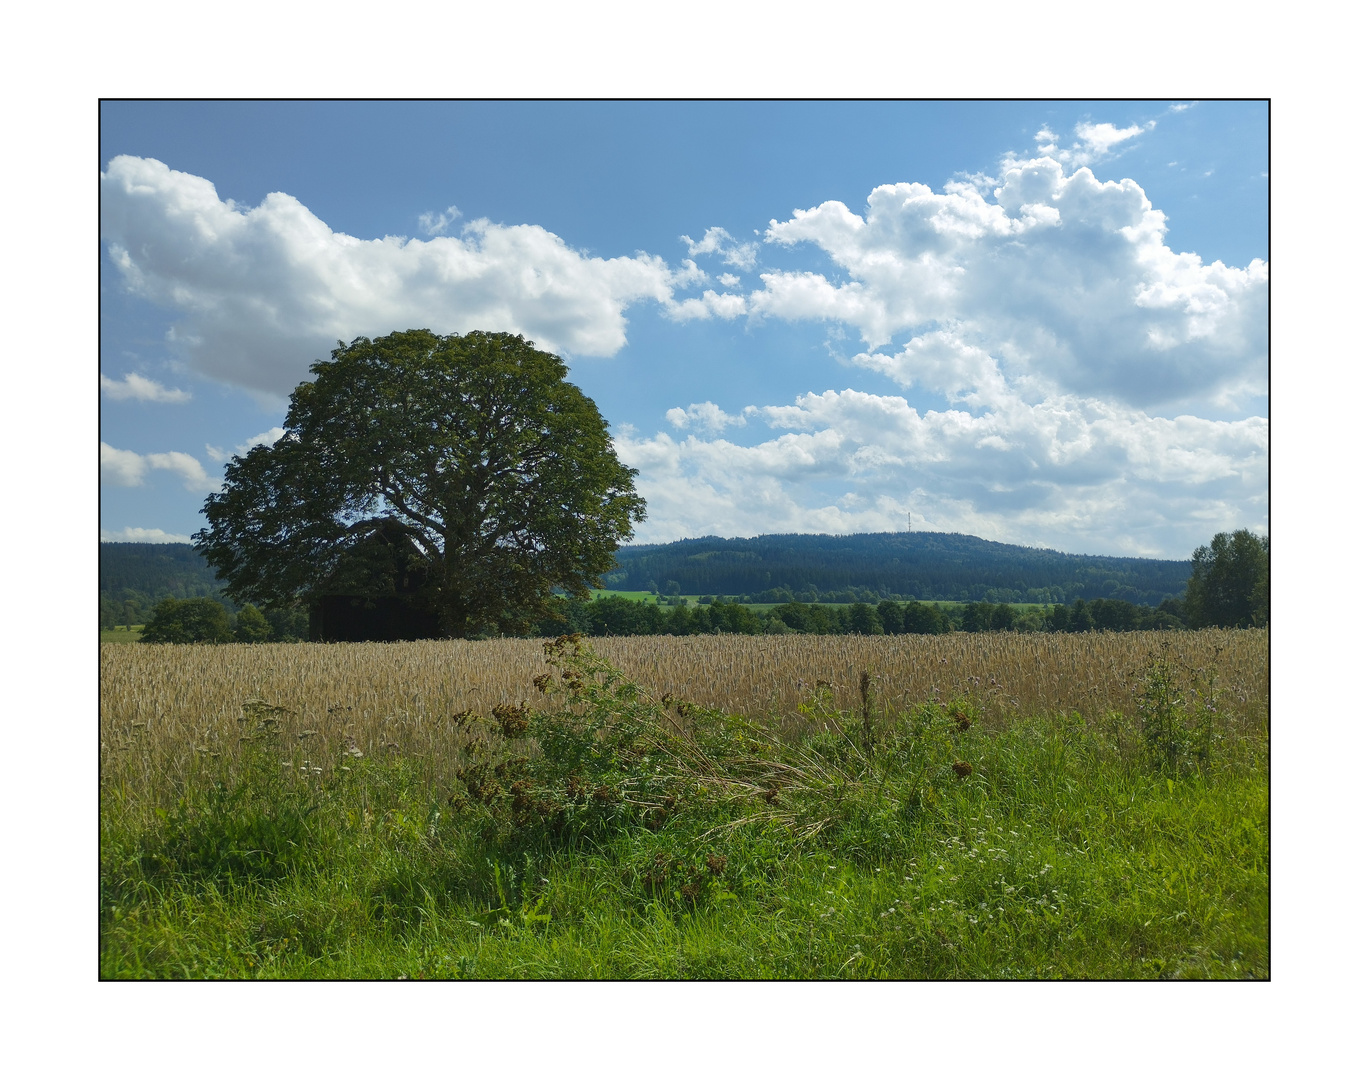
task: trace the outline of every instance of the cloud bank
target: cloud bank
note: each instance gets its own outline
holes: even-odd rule
[[[683,241],[691,257],[674,269],[656,255],[593,259],[538,226],[468,222],[457,236],[440,235],[461,216],[454,206],[420,220],[430,238],[361,240],[332,230],[291,196],[275,192],[254,208],[221,200],[210,182],[147,159],[116,157],[102,176],[102,234],[130,290],[180,313],[172,334],[193,366],[211,378],[283,395],[339,340],[413,325],[449,332],[497,326],[521,331],[548,349],[611,356],[626,342],[626,309],[647,300],[669,321],[743,320],[759,336],[770,319],[832,324],[864,343],[837,356],[842,364],[878,374],[909,397],[816,387],[788,404],[757,402],[731,414],[709,399],[664,410],[665,431],[643,436],[624,424],[616,443],[649,503],[640,541],[714,533],[886,530],[914,525],[1068,549],[1182,557],[1221,528],[1267,527],[1269,266],[1258,258],[1239,268],[1168,248],[1165,217],[1133,179],[1103,180],[1093,172],[1155,127],[1084,121],[1066,139],[1043,126],[1029,155],[1006,155],[996,175],[956,178],[937,191],[916,181],[876,187],[859,213],[833,200],[772,220],[759,243],[741,243],[718,225]],[[102,473],[111,484],[141,484],[150,469],[170,469],[192,490],[213,489],[198,461],[186,454],[139,455],[102,445]],[[110,396],[170,401],[177,393],[132,375],[101,383]],[[785,269],[782,260],[805,244],[827,259],[822,271]],[[711,281],[692,259],[711,259],[753,276],[749,293],[736,273]],[[272,441],[268,431],[236,448]],[[767,424],[773,435],[746,445]]]
[[[101,236],[127,287],[138,296],[181,313],[170,335],[193,367],[215,380],[282,396],[308,376],[309,363],[326,357],[337,341],[414,326],[445,333],[495,328],[524,334],[545,348],[591,356],[615,354],[626,342],[626,307],[641,300],[670,301],[677,276],[660,257],[644,254],[607,259],[588,257],[537,225],[503,226],[481,219],[467,223],[458,237],[361,239],[334,231],[291,195],[275,192],[253,208],[222,200],[209,180],[171,169],[160,161],[120,155],[101,176]],[[427,231],[438,233],[455,218],[453,209],[423,223]]]
[[[1043,127],[1031,157],[1006,156],[998,176],[952,180],[939,193],[918,182],[876,187],[859,215],[835,200],[771,221],[764,240],[778,250],[813,244],[832,261],[832,272],[767,269],[750,295],[680,300],[673,317],[820,320],[854,330],[866,349],[839,358],[947,405],[918,411],[903,397],[834,390],[802,395],[791,405],[748,405],[735,419],[711,402],[670,409],[665,419],[686,436],[621,434],[619,452],[638,469],[651,514],[638,539],[649,541],[710,533],[881,531],[913,526],[1076,550],[1184,557],[1218,530],[1268,526],[1268,265],[1260,258],[1235,268],[1167,247],[1165,218],[1134,180],[1101,180],[1087,166],[1114,155],[1155,126],[1081,122],[1069,142]],[[754,446],[726,440],[723,433],[756,417],[780,433]],[[721,251],[727,234],[710,230],[690,254]]]
[[[1267,512],[1268,421],[1260,417],[1236,421],[1157,417],[1106,402],[1061,396],[1030,407],[1014,400],[978,415],[958,409],[920,412],[903,398],[848,390],[802,395],[791,405],[747,409],[781,434],[749,447],[718,438],[620,435],[615,442],[622,460],[641,471],[638,486],[651,508],[649,521],[637,531],[638,541],[659,542],[703,534],[754,535],[759,533],[885,531],[906,528],[909,518],[919,528],[967,532],[1009,542],[1044,544],[1066,550],[1183,557],[1218,530],[1263,521]],[[695,414],[670,417],[680,428],[696,417],[704,428],[721,429],[710,413],[694,405]]]
[[[159,544],[176,543],[191,543],[190,535],[168,533],[158,528],[126,527],[119,531],[100,529],[100,542],[134,542]]]

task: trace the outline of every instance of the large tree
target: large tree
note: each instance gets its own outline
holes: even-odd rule
[[[1192,561],[1192,573],[1185,596],[1185,610],[1188,626],[1195,628],[1210,626],[1243,627],[1269,625],[1270,540],[1268,536],[1259,536],[1243,529],[1230,534],[1218,533],[1211,544],[1196,548]]]
[[[400,570],[420,585],[412,600],[437,613],[444,632],[453,637],[522,632],[548,612],[553,587],[582,598],[614,564],[614,551],[644,516],[645,504],[632,487],[636,472],[618,462],[605,421],[592,401],[566,379],[566,364],[517,335],[480,332],[442,337],[427,330],[408,330],[377,339],[358,338],[310,368],[316,378],[293,391],[284,434],[272,447],[259,446],[229,463],[221,491],[209,497],[203,510],[210,525],[195,535],[196,546],[227,583],[229,596],[273,608],[334,593],[393,597]],[[379,536],[389,545],[402,533],[406,568],[377,555]]]

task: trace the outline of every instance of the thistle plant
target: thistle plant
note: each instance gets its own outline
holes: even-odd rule
[[[1219,714],[1221,696],[1215,668],[1197,668],[1175,661],[1163,649],[1150,657],[1137,692],[1137,712],[1150,766],[1171,778],[1205,767],[1210,760],[1216,720]]]

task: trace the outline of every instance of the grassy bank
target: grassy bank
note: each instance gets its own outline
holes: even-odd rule
[[[878,698],[871,677],[856,677],[848,703],[820,682],[783,723],[743,718],[644,691],[575,641],[551,642],[534,709],[512,701],[443,719],[442,740],[380,739],[354,715],[332,741],[289,707],[256,698],[231,720],[234,740],[193,732],[179,772],[133,768],[111,743],[102,773],[100,967],[103,977],[300,978],[1267,978],[1269,973],[1267,722],[1222,700],[1220,680],[1158,647],[1137,674],[1129,711],[1010,713],[970,694],[943,693],[912,704]],[[144,719],[117,737],[155,740]]]
[[[144,624],[134,624],[126,627],[103,628],[99,631],[99,639],[101,643],[117,643],[124,644],[141,642],[141,634]]]

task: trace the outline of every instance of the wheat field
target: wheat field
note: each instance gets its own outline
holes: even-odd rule
[[[545,702],[532,680],[546,670],[540,640],[502,640],[348,644],[186,645],[101,644],[100,648],[100,760],[103,791],[134,796],[176,791],[207,758],[236,756],[245,702],[256,699],[283,708],[282,735],[304,757],[327,769],[350,747],[364,754],[404,753],[421,762],[429,780],[441,780],[459,738],[451,715],[467,709],[486,716],[500,702]],[[1209,630],[1118,634],[955,634],[940,636],[745,636],[637,637],[591,639],[591,647],[651,692],[757,718],[793,723],[820,683],[830,684],[836,708],[858,708],[858,676],[868,670],[877,708],[890,714],[931,698],[971,697],[992,723],[1019,714],[1077,710],[1086,717],[1134,713],[1136,680],[1150,657],[1161,651],[1182,664],[1215,672],[1234,724],[1251,731],[1268,725],[1269,631]]]

